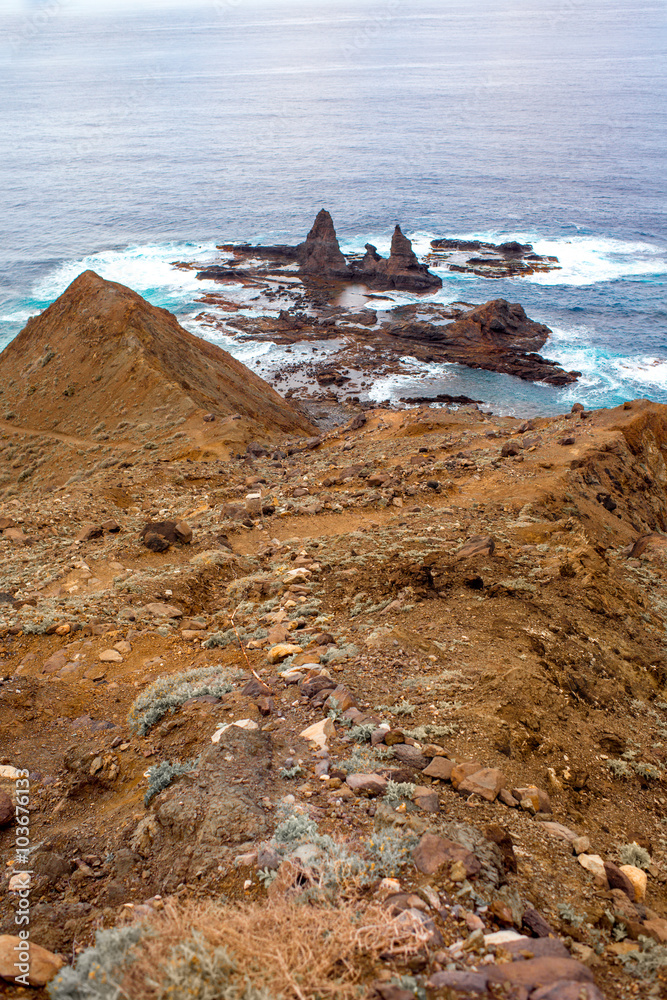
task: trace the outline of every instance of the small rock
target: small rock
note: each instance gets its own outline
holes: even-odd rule
[[[647,888],[647,874],[644,870],[632,865],[620,865],[619,870],[624,873],[633,885],[635,890],[634,902],[641,902],[645,899]]]
[[[454,788],[458,789],[460,783],[470,776],[482,770],[483,764],[476,762],[465,762],[460,764],[456,764],[453,768],[451,774],[451,781]]]
[[[392,747],[393,755],[404,764],[417,770],[423,771],[429,765],[429,759],[422,754],[417,748],[406,744],[397,744]]]
[[[586,853],[590,850],[590,840],[588,836],[583,835],[575,838],[572,842],[572,847],[575,854],[578,855]]]
[[[423,770],[423,774],[434,779],[450,781],[454,766],[454,762],[442,756],[438,756],[433,758],[427,767]]]
[[[114,649],[109,649],[100,653],[98,657],[99,661],[103,663],[123,663],[123,658],[121,653]]]
[[[109,533],[117,533],[121,530],[121,526],[113,519],[110,519],[103,522],[101,526],[103,530]]]
[[[302,647],[295,644],[287,643],[281,643],[269,649],[267,656],[269,663],[274,664],[280,662],[290,656],[302,652]]]
[[[25,974],[31,986],[40,987],[49,983],[65,963],[62,958],[36,944],[31,939],[28,947],[20,938],[10,935],[0,935],[0,977],[11,982],[16,982],[17,977]],[[22,962],[23,954],[30,955],[26,962]],[[25,952],[20,951],[24,946]]]
[[[531,932],[531,934],[537,938],[548,938],[554,935],[554,931],[541,914],[533,908],[528,907],[523,911],[522,921],[522,925]]]
[[[562,941],[555,937],[546,935],[536,938],[529,938],[523,937],[519,940],[505,944],[505,949],[517,957],[530,958],[540,958],[548,956],[565,958],[569,958],[570,954]]]
[[[160,602],[156,602],[145,605],[145,610],[155,617],[166,618],[183,618],[183,613],[178,607]]]
[[[422,811],[430,813],[435,813],[439,812],[440,806],[439,796],[436,792],[426,788],[419,786],[415,790],[412,800],[417,807]]]
[[[570,958],[562,958],[547,956],[545,957],[510,963],[503,965],[490,967],[488,981],[490,987],[508,983],[516,990],[522,987],[530,994],[533,1000],[538,989],[563,981],[579,983],[594,983],[593,975],[586,966]]]
[[[545,822],[540,822],[540,826],[552,835],[569,843],[573,844],[577,837],[577,835],[572,830],[560,823],[552,821],[547,821]],[[582,850],[577,853],[584,853]]]
[[[517,860],[514,851],[514,845],[509,831],[504,827],[498,824],[493,824],[486,827],[485,832],[486,839],[498,847],[503,857],[504,865],[506,871],[517,872]]]
[[[465,881],[467,876],[466,866],[464,865],[462,861],[458,860],[453,863],[450,870],[449,877],[452,882],[457,883]]]
[[[603,879],[605,878],[605,863],[599,855],[592,855],[583,853],[578,856],[577,860],[581,866],[596,876]]]
[[[518,808],[520,802],[506,789],[502,789],[499,793],[498,798],[503,804],[510,808]]]
[[[315,743],[323,749],[326,745],[327,739],[335,736],[335,727],[333,722],[329,717],[308,727],[300,733],[300,737]]]
[[[387,779],[377,774],[352,774],[347,776],[346,783],[356,794],[368,797],[374,797],[384,794],[388,783]]]
[[[430,875],[434,873],[444,864],[452,864],[460,860],[465,867],[467,878],[477,874],[481,869],[481,864],[472,852],[458,844],[434,834],[424,833],[413,853],[413,860],[416,867],[424,874]]]
[[[610,889],[620,889],[628,896],[630,900],[635,901],[635,889],[633,884],[625,873],[611,862],[607,861],[603,863],[604,870]],[[585,856],[581,855],[579,860]]]
[[[646,933],[658,942],[663,944],[667,943],[667,920],[659,917],[654,917],[643,922],[643,927]]]
[[[265,869],[274,870],[279,868],[283,859],[274,848],[267,844],[260,846],[257,853],[256,864],[257,868],[261,870]]]
[[[452,995],[463,994],[467,997],[482,996],[488,996],[487,991],[488,971],[479,972],[451,970],[437,972],[431,976],[426,985],[431,990],[440,992],[447,991]]]
[[[7,540],[19,545],[27,545],[30,540],[28,536],[26,536],[21,528],[14,527],[10,527],[4,530],[3,537]]]
[[[493,768],[484,768],[470,775],[458,783],[458,791],[468,795],[474,794],[490,802],[494,802],[506,779],[500,770]]]
[[[338,708],[341,712],[358,705],[356,701],[349,690],[343,686],[338,686],[330,693],[326,700],[326,706],[331,709]]]
[[[455,555],[456,560],[477,556],[487,556],[492,555],[495,550],[495,540],[490,536],[473,536],[465,542]]]
[[[144,545],[151,551],[159,553],[165,552],[170,548],[170,544],[164,537],[153,532],[148,532],[143,538]]]
[[[550,798],[547,792],[535,786],[524,786],[526,787],[513,788],[511,792],[514,798],[518,800],[522,808],[530,810],[528,805],[524,806],[524,801],[527,800],[535,813],[539,812],[552,813],[552,808]]]
[[[103,535],[103,529],[101,525],[89,525],[84,527],[77,533],[76,538],[77,541],[87,541],[99,538]]]

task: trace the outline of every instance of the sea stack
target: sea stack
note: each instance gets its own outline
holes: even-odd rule
[[[331,216],[327,210],[321,208],[305,241],[296,248],[302,273],[311,277],[322,278],[350,278],[348,265],[340,248]]]
[[[426,265],[420,263],[413,250],[411,241],[402,232],[400,226],[396,224],[392,239],[389,259],[382,258],[373,244],[366,244],[366,254],[361,263],[360,270],[360,279],[376,288],[408,290],[420,292],[442,287],[442,280],[430,271]]]

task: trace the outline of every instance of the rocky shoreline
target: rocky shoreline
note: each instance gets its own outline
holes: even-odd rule
[[[498,299],[479,306],[462,303],[441,304],[427,297],[442,286],[441,279],[418,261],[407,238],[395,227],[389,259],[381,258],[369,243],[365,255],[342,255],[330,214],[321,210],[305,242],[297,246],[272,246],[228,245],[221,248],[231,255],[226,261],[196,272],[199,280],[257,289],[250,315],[243,315],[251,304],[235,304],[230,293],[207,292],[200,300],[210,307],[196,318],[235,338],[294,345],[338,342],[334,352],[328,345],[326,361],[301,359],[299,395],[321,396],[317,388],[327,384],[338,397],[364,398],[364,383],[373,382],[379,374],[400,374],[406,370],[402,359],[409,357],[425,363],[453,363],[562,387],[575,382],[581,373],[565,370],[539,354],[552,332],[545,326],[529,320],[521,306]],[[542,267],[529,245],[507,244],[499,246],[435,240],[440,256],[429,255],[427,261],[442,263],[443,256],[474,247],[496,256],[493,268]],[[423,297],[417,304],[393,306],[386,300],[374,308],[374,296],[387,290],[408,290]],[[279,381],[289,381],[286,371],[278,372]],[[354,298],[355,306],[344,304],[349,293]],[[465,270],[464,264],[452,263],[452,268]]]

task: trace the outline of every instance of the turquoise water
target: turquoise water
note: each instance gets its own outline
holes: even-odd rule
[[[378,397],[418,391],[465,393],[509,412],[555,412],[579,398],[589,406],[608,406],[640,394],[667,403],[667,178],[664,135],[667,116],[666,5],[642,0],[525,0],[520,4],[426,0],[417,7],[399,0],[330,3],[236,0],[197,4],[88,4],[84,11],[66,0],[27,4],[5,1],[0,23],[0,190],[0,347],[86,267],[129,285],[153,302],[175,311],[188,328],[212,336],[194,320],[202,287],[191,274],[169,267],[174,259],[212,260],[218,241],[300,241],[322,204],[331,210],[345,250],[360,248],[369,240],[383,249],[397,220],[424,252],[432,235],[521,240],[560,258],[563,270],[531,278],[498,281],[444,273],[440,300],[482,301],[501,296],[523,304],[528,314],[555,331],[543,353],[584,374],[576,386],[561,390],[452,366],[428,367],[428,379],[376,385]],[[267,345],[240,345],[221,335],[218,340],[252,366],[266,364]]]

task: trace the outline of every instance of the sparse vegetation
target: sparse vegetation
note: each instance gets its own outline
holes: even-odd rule
[[[194,769],[198,763],[198,759],[187,762],[173,762],[164,761],[150,768],[148,772],[149,778],[149,784],[148,789],[144,797],[144,805],[148,806],[154,797],[167,787],[178,777]]]
[[[168,712],[173,712],[189,699],[206,695],[220,696],[233,690],[226,671],[220,666],[198,668],[182,673],[160,677],[149,686],[135,701],[130,710],[128,720],[132,729],[143,735]]]

